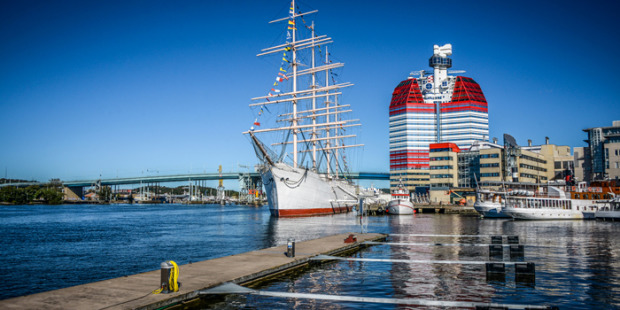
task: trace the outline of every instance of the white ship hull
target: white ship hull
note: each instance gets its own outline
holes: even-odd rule
[[[272,166],[268,165],[259,170],[264,185],[271,214],[276,217],[290,217],[323,215],[350,212],[357,203],[356,188],[346,180],[329,180],[313,171],[302,168],[294,168],[284,163],[276,163]]]
[[[484,217],[487,218],[511,218],[511,216],[504,213],[502,209],[503,207],[501,203],[491,202],[485,201],[483,202],[476,202],[474,205],[474,209]]]
[[[409,200],[401,199],[395,199],[390,201],[387,208],[387,214],[403,215],[414,214],[415,210],[413,205]]]
[[[567,220],[590,219],[594,219],[594,212],[583,212],[574,210],[556,209],[534,209],[512,208],[506,208],[502,211],[506,214],[516,219],[533,220]]]
[[[609,221],[620,221],[620,211],[597,211],[595,214],[595,218],[600,220]]]

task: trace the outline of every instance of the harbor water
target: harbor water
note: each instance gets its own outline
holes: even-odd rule
[[[534,281],[515,280],[514,271],[508,266],[504,279],[487,279],[482,265],[342,261],[316,265],[303,272],[286,275],[257,287],[261,290],[386,298],[406,298],[512,304],[552,305],[565,309],[620,309],[620,223],[589,221],[517,221],[502,219],[482,219],[470,216],[437,214],[369,217],[363,229],[354,214],[304,218],[271,218],[266,207],[203,205],[120,205],[0,206],[0,254],[3,258],[2,271],[4,285],[0,290],[0,300],[159,269],[159,263],[172,259],[180,265],[285,244],[290,237],[302,241],[339,233],[364,231],[391,234],[388,241],[402,245],[376,245],[355,253],[352,257],[413,260],[485,261],[489,259],[487,248],[474,245],[489,242],[488,235],[518,235],[525,250],[523,261],[535,263],[536,273]],[[402,305],[379,304],[280,298],[249,295],[227,295],[205,308],[250,309],[330,308],[335,309],[401,309]],[[446,235],[476,235],[481,237],[457,236],[415,236],[415,234]],[[437,243],[466,245],[436,246]]]

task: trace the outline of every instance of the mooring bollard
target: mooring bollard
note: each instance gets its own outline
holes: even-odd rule
[[[161,263],[161,273],[160,284],[160,288],[162,288],[161,293],[170,293],[169,281],[173,266],[170,262],[166,261]]]
[[[503,240],[502,236],[491,236],[491,244],[503,244]]]
[[[355,235],[351,234],[344,240],[344,243],[353,243],[357,242],[357,239]]]
[[[519,237],[515,235],[513,236],[508,236],[507,239],[507,243],[510,244],[519,244]]]
[[[288,238],[287,243],[287,252],[285,253],[287,257],[291,257],[289,258],[295,257],[295,239],[293,238]]]

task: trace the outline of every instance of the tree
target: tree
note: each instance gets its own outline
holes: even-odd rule
[[[109,202],[111,199],[112,192],[110,187],[108,186],[101,186],[100,189],[97,194],[99,196],[99,200],[106,202]]]
[[[63,194],[62,192],[58,190],[59,189],[54,187],[52,188],[44,188],[37,191],[36,196],[37,199],[41,199],[44,203],[53,205],[60,204],[63,202]]]

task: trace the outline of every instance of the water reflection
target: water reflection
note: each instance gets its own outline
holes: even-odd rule
[[[5,270],[5,278],[20,279],[11,290],[0,291],[0,299],[157,269],[160,262],[171,259],[183,264],[285,244],[288,237],[301,241],[336,234],[362,231],[355,214],[302,218],[271,218],[267,208],[236,206],[135,205],[131,206],[111,205],[105,206],[5,206],[0,211],[0,252],[9,268]],[[454,215],[419,214],[412,216],[390,216],[368,217],[367,232],[392,233],[391,242],[489,243],[488,235],[518,235],[525,248],[524,260],[536,263],[535,283],[515,281],[513,269],[508,268],[504,281],[492,282],[486,280],[484,268],[478,265],[449,265],[355,262],[335,262],[319,266],[293,276],[286,276],[262,288],[276,291],[305,292],[375,297],[423,298],[429,299],[505,303],[548,304],[566,308],[620,308],[620,224],[594,221],[532,221],[490,220]],[[466,246],[399,246],[377,245],[353,255],[359,257],[428,260],[488,260],[488,248]],[[391,305],[345,303],[257,297],[227,296],[230,302],[218,305],[233,309],[256,308],[347,308],[394,309]],[[480,238],[454,237],[450,238],[398,236],[393,234],[421,234],[486,235]],[[502,259],[510,260],[506,252]]]

